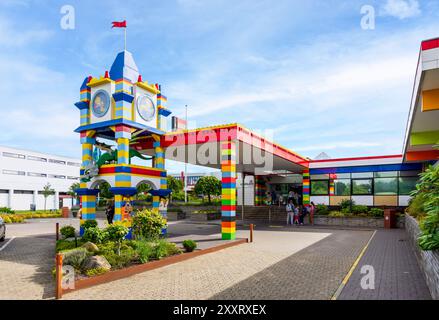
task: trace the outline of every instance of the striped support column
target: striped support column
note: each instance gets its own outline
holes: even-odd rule
[[[221,206],[222,214],[222,240],[232,240],[236,238],[236,166],[235,143],[233,142],[227,141],[221,143],[221,159],[222,181],[222,208]]]
[[[332,178],[330,178],[329,183],[329,196],[331,197],[335,195],[335,191],[333,190],[335,190],[334,179]]]
[[[255,176],[255,204],[256,206],[260,206],[264,204],[264,197],[266,192],[266,188],[264,179],[260,176]]]
[[[303,199],[303,204],[306,208],[307,207],[310,205],[310,178],[309,169],[304,169],[303,172],[303,195],[302,193]]]
[[[133,115],[132,114],[132,102],[134,98],[132,94],[133,88],[132,84],[130,80],[125,78],[122,78],[115,81],[115,92],[113,95],[115,102],[115,114],[114,112],[115,119],[123,118],[128,120],[132,120]]]
[[[84,232],[82,225],[86,220],[92,220],[96,219],[96,196],[94,195],[83,195],[82,197],[81,195],[82,216],[80,223],[80,235],[82,236]]]
[[[122,215],[123,199],[123,195],[115,195],[114,198],[114,209],[115,211],[113,220],[116,221],[122,221]]]
[[[161,146],[160,140],[156,141],[154,141],[153,146],[155,150],[154,167],[158,169],[165,169],[165,163],[164,150]],[[158,196],[153,196],[153,208],[156,208],[165,219],[167,219],[167,209],[163,208],[160,208],[160,197]],[[160,189],[162,190],[166,190],[167,188],[167,180],[166,176],[160,178]],[[167,233],[167,225],[166,227],[162,229],[162,235],[166,235]]]

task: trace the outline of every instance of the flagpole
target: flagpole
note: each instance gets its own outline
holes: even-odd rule
[[[126,26],[124,29],[124,51],[126,51]]]

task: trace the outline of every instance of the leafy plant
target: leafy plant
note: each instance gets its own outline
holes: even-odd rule
[[[193,240],[184,240],[182,244],[186,251],[187,252],[191,252],[195,250],[197,246],[197,243]]]
[[[90,254],[85,248],[78,248],[67,251],[63,251],[63,264],[66,265],[70,265],[76,269],[76,270],[80,270],[83,262]]]
[[[122,241],[126,236],[129,232],[129,230],[127,227],[120,223],[116,223],[109,225],[105,230],[105,231],[108,235],[108,240],[116,242],[117,246],[117,254],[120,255],[121,243]]]
[[[158,239],[160,235],[162,230],[166,225],[166,221],[160,213],[156,210],[145,209],[136,213],[132,220],[132,226],[133,232],[136,237],[149,240]]]
[[[16,211],[12,210],[8,207],[0,207],[0,212],[3,213],[14,214],[15,212]]]
[[[439,249],[439,165],[438,165],[428,167],[424,172],[420,174],[420,182],[416,185],[416,189],[412,195],[416,197],[421,197],[423,201],[423,209],[425,213],[425,218],[423,218],[420,224],[420,228],[422,232],[418,240],[420,247],[424,250],[432,250]]]
[[[316,207],[316,214],[319,215],[327,215],[329,214],[329,210],[328,206],[321,204],[317,204]]]
[[[346,213],[339,211],[332,211],[327,215],[330,217],[345,217],[346,215]]]
[[[127,266],[134,261],[138,260],[138,255],[132,246],[127,245],[126,243],[122,243],[120,246],[114,242],[107,242],[99,245],[99,250],[98,254],[105,257],[112,267],[112,269],[119,269]],[[120,250],[118,255],[117,250]]]
[[[89,227],[85,229],[82,239],[85,241],[89,241],[94,243],[97,244],[101,243],[105,241],[109,238],[109,234],[106,230],[102,230],[98,227]]]
[[[68,226],[63,226],[60,230],[61,235],[65,238],[75,237],[75,228],[73,226],[67,225]]]
[[[369,215],[373,217],[383,217],[384,215],[384,210],[379,208],[371,208],[369,212]]]
[[[82,225],[83,228],[86,229],[94,227],[97,227],[98,225],[97,221],[93,219],[89,220],[84,220],[84,221]]]
[[[145,263],[152,259],[154,255],[154,246],[152,242],[146,241],[135,241],[135,249],[138,254],[140,262]]]
[[[350,199],[343,199],[340,203],[340,207],[342,212],[350,212],[352,207],[355,205],[355,201],[354,201]]]
[[[108,270],[104,268],[100,267],[98,268],[90,269],[86,271],[86,274],[88,277],[92,277],[98,275],[103,274],[107,272],[108,272]]]
[[[419,221],[421,219],[426,215],[424,207],[425,199],[426,201],[424,194],[422,193],[418,193],[412,197],[409,202],[409,204],[406,210],[407,213],[411,216],[415,218]]]
[[[351,210],[353,214],[355,214],[368,213],[369,209],[367,206],[363,205],[354,205],[353,207],[352,205],[352,210]]]

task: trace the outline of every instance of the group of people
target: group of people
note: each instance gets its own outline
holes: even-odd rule
[[[293,190],[290,190],[287,196],[284,196],[280,193],[274,192],[276,191],[268,192],[267,195],[267,205],[279,205],[279,206],[283,205],[288,204],[290,199],[294,199],[293,200],[295,206],[301,203],[302,202],[301,195],[297,192]]]
[[[295,204],[293,199],[289,199],[287,206],[286,204],[287,220],[287,225],[304,225],[304,219],[309,213],[309,221],[312,226],[314,222],[313,222],[315,206],[313,202],[307,207],[306,207],[302,205]]]

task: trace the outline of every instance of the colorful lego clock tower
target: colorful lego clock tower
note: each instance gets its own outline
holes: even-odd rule
[[[87,219],[95,219],[96,205],[96,198],[99,192],[98,186],[105,181],[111,186],[110,190],[114,195],[114,202],[115,212],[114,221],[125,221],[129,225],[129,216],[122,216],[123,208],[137,192],[137,187],[142,183],[147,183],[153,188],[150,192],[153,197],[153,207],[159,210],[160,199],[169,195],[170,191],[167,187],[167,181],[164,152],[161,145],[161,136],[167,132],[167,118],[171,112],[165,107],[166,97],[162,95],[160,85],[144,82],[131,53],[125,50],[118,54],[109,72],[98,78],[89,76],[84,80],[80,89],[80,101],[74,104],[80,111],[80,126],[74,131],[79,133],[82,147],[82,162],[80,188],[76,191],[81,196],[82,212],[81,225]],[[133,145],[137,139],[153,139],[154,154],[150,157],[140,153]],[[138,158],[140,162],[145,161],[145,165],[131,165],[131,158]],[[166,217],[166,209],[161,208],[162,215]],[[147,161],[152,159],[152,165],[147,166]],[[108,145],[109,140],[114,142]]]

